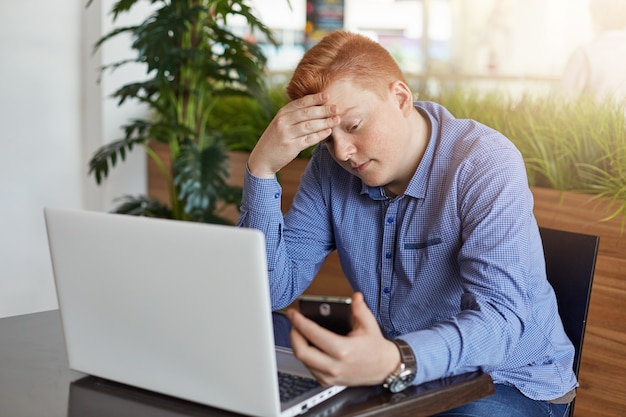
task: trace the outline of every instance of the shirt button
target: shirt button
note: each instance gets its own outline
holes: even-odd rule
[[[385,294],[389,294],[390,293],[390,289],[387,287],[386,286],[383,290],[383,291]]]
[[[387,223],[392,223],[394,222],[394,218],[390,216],[390,217],[387,218]]]
[[[388,252],[385,254],[386,259],[391,259],[392,257],[392,253]]]
[[[278,191],[276,194],[275,192],[274,198],[277,199],[280,197],[280,193]]]

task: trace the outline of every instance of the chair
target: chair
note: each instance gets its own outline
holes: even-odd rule
[[[573,370],[578,378],[585,330],[599,241],[599,237],[595,236],[540,227],[540,232],[543,243],[547,278],[554,289],[558,304],[559,311],[566,333],[575,347]],[[569,408],[569,416],[573,415],[574,402]]]

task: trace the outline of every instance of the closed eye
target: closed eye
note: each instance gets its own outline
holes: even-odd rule
[[[357,122],[353,125],[352,126],[348,131],[348,132],[352,132],[356,130],[359,127],[360,123],[361,122]]]

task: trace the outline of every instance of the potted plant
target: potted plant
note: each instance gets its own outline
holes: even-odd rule
[[[246,22],[248,33],[259,33],[275,44],[271,32],[255,15],[245,0],[152,0],[159,5],[141,24],[116,29],[105,35],[96,43],[95,48],[123,33],[130,34],[133,40],[132,48],[137,51],[136,58],[106,65],[103,70],[116,68],[130,62],[147,65],[148,80],[124,85],[113,94],[120,104],[131,98],[147,104],[153,115],[148,119],[134,120],[124,127],[125,137],[100,148],[89,161],[89,171],[99,185],[119,159],[124,160],[126,154],[136,146],[143,146],[152,160],[158,165],[168,185],[169,203],[145,196],[124,196],[115,211],[121,213],[216,223],[230,222],[219,213],[227,206],[239,207],[241,188],[227,184],[228,158],[219,128],[209,126],[207,122],[215,110],[218,99],[227,96],[252,96],[263,106],[266,100],[264,80],[266,59],[259,46],[244,36],[238,36],[226,25],[235,17]],[[112,8],[113,22],[120,15],[130,10],[139,0],[119,0]],[[168,148],[170,161],[166,161],[149,146],[153,141],[163,144]]]

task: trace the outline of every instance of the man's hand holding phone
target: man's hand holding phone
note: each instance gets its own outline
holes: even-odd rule
[[[308,303],[315,315],[322,315],[328,313],[327,306],[321,307],[326,302],[330,307],[329,322],[352,323],[352,330],[345,336],[322,329],[305,316],[305,312],[299,312],[295,309],[288,309],[287,314],[293,326],[290,335],[290,340],[295,356],[306,365],[322,385],[373,385],[382,384],[390,373],[396,369],[401,361],[399,351],[394,343],[384,338],[375,317],[365,302],[362,294],[357,292],[353,295],[351,303],[347,304],[345,300],[330,300],[339,302],[328,303],[328,299],[314,300]],[[345,325],[340,325],[340,331],[345,332]],[[333,306],[337,307],[333,314]]]

